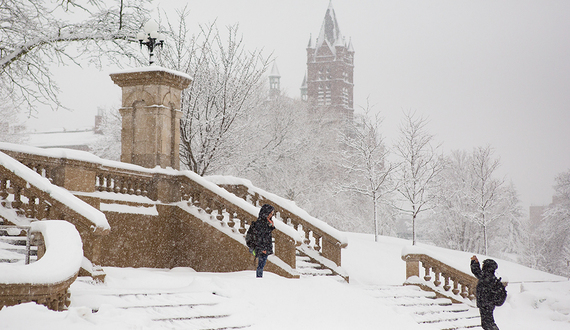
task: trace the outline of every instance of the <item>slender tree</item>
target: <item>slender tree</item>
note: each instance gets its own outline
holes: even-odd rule
[[[359,121],[350,125],[348,129],[344,131],[340,134],[342,146],[340,157],[341,166],[346,172],[346,177],[350,180],[340,180],[338,185],[340,190],[354,192],[367,197],[372,201],[375,241],[377,241],[378,231],[379,226],[378,221],[378,215],[379,203],[384,196],[389,192],[389,181],[390,175],[395,168],[394,164],[388,161],[388,151],[384,143],[381,133],[381,126],[382,120],[378,112],[371,117],[370,106],[367,106]]]
[[[260,50],[249,51],[245,46],[237,25],[228,26],[225,38],[215,23],[200,26],[200,32],[189,39],[186,23],[187,10],[181,10],[179,14],[179,24],[169,24],[173,42],[169,49],[161,54],[160,63],[167,67],[189,73],[193,76],[193,83],[182,93],[181,144],[180,156],[182,165],[200,175],[214,173],[225,165],[225,160],[234,147],[232,137],[238,118],[245,116],[255,108],[262,100],[260,92],[263,74],[267,68],[269,60],[263,57]]]
[[[518,198],[514,186],[496,178],[496,170],[499,165],[499,160],[492,157],[492,149],[488,146],[475,148],[471,154],[464,151],[453,151],[447,161],[447,167],[440,173],[438,188],[430,223],[432,239],[437,243],[446,247],[466,251],[489,254],[489,245],[493,243],[495,253],[502,252],[517,252],[518,246],[521,242],[522,225],[520,221],[521,215]]]
[[[570,268],[568,265],[570,261],[570,169],[568,171],[558,174],[555,181],[555,194],[553,198],[553,202],[547,207],[539,224],[534,226],[531,230],[528,248],[532,252],[538,251],[539,258],[535,261],[540,269],[556,274],[570,277]]]
[[[412,219],[412,244],[416,245],[416,221],[419,214],[429,209],[430,203],[433,199],[433,195],[438,174],[444,169],[444,162],[438,151],[439,146],[433,146],[433,136],[426,131],[427,120],[423,117],[418,116],[415,112],[408,111],[404,113],[404,118],[400,128],[400,137],[395,147],[395,153],[399,160],[398,168],[395,172],[395,178],[396,190],[400,197],[403,204],[397,206],[401,211],[410,215]]]

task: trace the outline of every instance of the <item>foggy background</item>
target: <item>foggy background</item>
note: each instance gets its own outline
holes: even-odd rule
[[[342,34],[351,39],[355,50],[354,91],[355,111],[366,105],[366,97],[385,119],[383,125],[388,146],[396,135],[403,111],[412,109],[429,118],[428,129],[447,151],[457,149],[469,151],[474,147],[490,144],[501,161],[500,174],[514,182],[526,212],[529,205],[542,205],[551,202],[555,175],[570,169],[570,1],[387,1],[333,0],[333,5]],[[175,21],[174,9],[189,5],[191,26],[217,21],[219,28],[239,22],[245,45],[252,49],[263,48],[266,56],[271,54],[276,60],[281,76],[281,88],[286,95],[297,99],[306,67],[306,48],[310,35],[317,38],[329,0],[239,0],[179,1],[170,0],[154,2]],[[30,128],[41,130],[48,126],[69,129],[92,126],[98,107],[120,107],[120,88],[111,81],[108,74],[118,69],[110,67],[102,72],[88,67],[81,69],[69,66],[57,69],[56,76],[62,90],[61,100],[75,112],[45,110],[27,122]]]

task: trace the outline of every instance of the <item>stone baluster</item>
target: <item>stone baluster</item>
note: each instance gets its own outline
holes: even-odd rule
[[[317,234],[313,231],[312,230],[312,234],[315,241],[314,245],[314,249],[319,252],[321,251],[321,246],[320,239],[321,241],[321,236]]]
[[[14,197],[14,201],[12,203],[12,208],[17,209],[19,209],[22,205],[21,196],[21,192],[22,188],[16,185],[14,185],[13,188],[14,192],[13,193]]]
[[[7,191],[7,180],[4,178],[3,177],[0,181],[0,196],[2,199],[6,199],[8,196],[9,195]]]
[[[444,276],[443,274],[444,280],[444,285],[443,287],[445,291],[449,291],[451,287],[449,284],[450,277],[449,276],[445,274]]]
[[[426,262],[423,262],[423,265],[425,273],[424,280],[428,282],[431,280],[430,267]]]
[[[452,293],[456,295],[459,294],[460,290],[459,289],[459,284],[456,278],[453,278],[453,282],[454,282]]]
[[[464,298],[465,298],[469,295],[468,292],[468,288],[465,284],[461,284],[461,291],[460,296]]]
[[[310,232],[304,228],[302,228],[304,233],[304,244],[310,245]]]
[[[435,278],[434,283],[437,288],[441,283],[440,278],[440,273],[436,268],[432,268],[434,272]]]
[[[116,177],[114,180],[114,184],[113,191],[116,193],[121,193],[122,189],[122,183],[123,185],[122,178],[120,177]]]

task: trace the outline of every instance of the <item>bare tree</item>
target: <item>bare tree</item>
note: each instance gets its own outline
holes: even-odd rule
[[[388,186],[390,175],[396,166],[387,160],[388,152],[383,140],[381,133],[381,126],[382,120],[379,113],[375,113],[372,117],[370,112],[371,108],[368,105],[364,110],[364,114],[360,117],[360,121],[350,125],[348,129],[341,133],[340,137],[343,148],[341,149],[340,156],[341,167],[346,171],[349,180],[345,180],[339,181],[339,187],[341,191],[348,191],[357,193],[365,196],[372,201],[373,209],[374,232],[375,240],[377,242],[378,230],[379,226],[378,221],[378,214],[379,202],[390,190]]]
[[[179,13],[179,22],[177,26],[169,25],[173,37],[173,46],[158,58],[165,66],[191,74],[194,79],[191,85],[182,93],[181,144],[180,156],[182,165],[200,175],[212,173],[225,165],[224,160],[232,150],[232,135],[237,119],[251,111],[263,100],[260,91],[263,74],[267,68],[269,60],[263,57],[260,50],[248,51],[238,31],[238,25],[227,26],[227,40],[214,24],[200,26],[200,33],[189,40],[185,19],[187,11],[182,9]]]
[[[404,119],[400,127],[400,137],[395,147],[395,152],[400,160],[398,168],[395,172],[395,179],[396,189],[405,205],[396,206],[402,211],[412,216],[412,244],[416,245],[416,222],[417,218],[420,213],[429,209],[429,204],[433,198],[433,191],[437,176],[444,169],[444,162],[437,150],[439,146],[435,147],[432,144],[433,140],[433,136],[426,131],[427,120],[423,117],[418,117],[415,112],[408,112],[404,113]]]
[[[491,146],[474,148],[472,153],[461,151],[453,151],[447,161],[448,166],[440,173],[438,187],[431,224],[432,230],[431,235],[434,241],[447,247],[465,251],[489,254],[490,250],[489,246],[492,241],[495,247],[494,252],[517,252],[521,239],[522,230],[520,220],[521,215],[518,198],[514,186],[506,184],[504,180],[495,179],[496,170],[499,165],[499,160],[492,157],[492,151]]]
[[[144,0],[119,0],[111,3],[99,0],[89,1],[70,0],[51,2],[44,0],[0,0],[0,89],[2,98],[10,101],[15,109],[26,107],[31,115],[39,104],[46,104],[54,109],[62,106],[57,95],[59,91],[50,69],[53,64],[65,64],[72,63],[79,64],[82,58],[100,65],[102,57],[112,60],[128,58],[137,58],[137,54],[127,43],[136,41],[134,36],[145,20]],[[76,17],[87,17],[79,22],[71,22]]]
[[[482,230],[484,246],[483,253],[487,255],[489,242],[488,235],[488,229],[490,224],[511,214],[516,210],[518,201],[510,199],[506,191],[505,183],[504,179],[496,179],[494,176],[496,170],[500,164],[500,159],[492,159],[492,150],[490,146],[475,148],[471,165],[471,171],[472,179],[470,189],[469,197],[474,208],[474,212],[469,215],[470,220],[478,224]]]
[[[535,261],[540,269],[556,274],[570,277],[570,267],[568,266],[570,262],[570,170],[559,174],[556,176],[555,192],[553,201],[546,209],[543,215],[543,219],[538,225],[531,229],[529,247],[528,245],[529,253],[537,253],[539,257]]]

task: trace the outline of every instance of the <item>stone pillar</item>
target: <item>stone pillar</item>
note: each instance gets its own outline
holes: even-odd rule
[[[187,74],[155,66],[141,68],[110,74],[112,81],[122,88],[122,105],[120,112],[122,117],[121,148],[121,161],[138,165],[149,168],[157,166],[179,169],[179,158],[181,103],[181,92],[191,84],[191,79]]]

